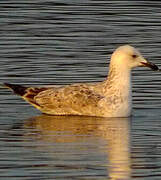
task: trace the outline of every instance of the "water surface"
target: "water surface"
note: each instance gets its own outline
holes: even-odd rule
[[[13,96],[10,91],[3,88],[0,89],[0,179],[24,180],[29,179],[59,179],[63,180],[74,179],[80,180],[109,179],[135,179],[156,180],[161,178],[161,120],[161,113],[160,72],[153,72],[145,68],[139,68],[133,71],[133,118],[128,118],[120,119],[80,117],[55,117],[43,115],[16,96]],[[83,0],[79,1],[65,0],[55,0],[51,1],[47,0],[23,1],[14,0],[10,1],[6,0],[0,0],[0,71],[1,73],[0,82],[8,82],[29,85],[64,84],[76,82],[93,82],[103,80],[107,74],[110,55],[117,46],[129,43],[138,48],[149,60],[161,67],[160,58],[160,43],[161,35],[160,31],[161,21],[161,9],[159,1],[113,1]]]

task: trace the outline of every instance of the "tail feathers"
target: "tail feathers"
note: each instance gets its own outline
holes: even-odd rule
[[[25,91],[29,88],[27,87],[26,87],[19,85],[12,84],[8,83],[4,83],[5,86],[13,90],[14,93],[18,95],[22,96],[27,92]]]

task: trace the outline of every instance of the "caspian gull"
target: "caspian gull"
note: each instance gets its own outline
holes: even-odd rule
[[[44,113],[52,115],[80,115],[89,116],[112,117],[127,117],[131,115],[132,105],[132,99],[131,76],[131,70],[136,67],[141,66],[145,66],[149,67],[153,70],[157,71],[158,67],[144,59],[142,55],[133,47],[129,45],[121,46],[114,51],[111,57],[109,72],[108,76],[106,80],[102,82],[92,83],[80,83],[68,85],[59,86],[43,87],[28,87],[6,83],[4,83],[8,88],[12,89],[15,93],[19,95],[25,100]]]

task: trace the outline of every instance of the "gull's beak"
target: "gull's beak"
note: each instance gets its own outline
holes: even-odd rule
[[[159,70],[158,66],[146,60],[145,60],[141,62],[141,66],[148,67],[155,71],[159,71]]]

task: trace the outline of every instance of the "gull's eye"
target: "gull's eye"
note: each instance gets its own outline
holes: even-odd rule
[[[133,58],[136,58],[139,57],[135,54],[132,55]]]

